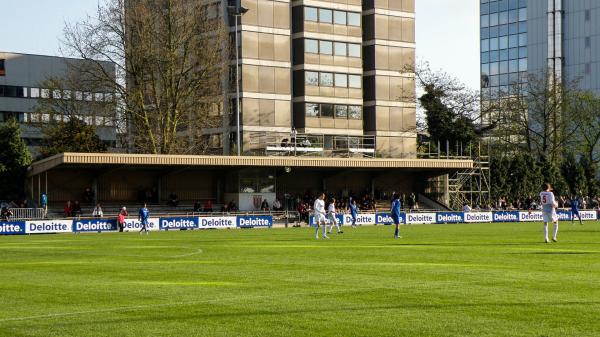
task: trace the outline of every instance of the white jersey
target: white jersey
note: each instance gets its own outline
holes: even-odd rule
[[[542,207],[542,210],[547,213],[551,213],[554,211],[555,205],[555,197],[553,193],[553,192],[546,191],[542,191],[540,194],[540,198]]]
[[[318,199],[316,199],[314,203],[314,205],[313,209],[316,216],[323,216],[325,213],[325,205],[324,200]]]
[[[336,212],[335,205],[332,203],[331,203],[328,208],[328,213],[331,215],[335,216]]]

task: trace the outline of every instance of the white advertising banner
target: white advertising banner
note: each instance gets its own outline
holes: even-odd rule
[[[26,234],[47,233],[68,233],[72,231],[73,220],[44,220],[40,221],[26,221]]]
[[[409,224],[431,224],[436,223],[436,213],[406,213],[406,223]]]
[[[223,216],[221,217],[199,217],[199,229],[208,229],[229,228],[237,228],[237,216]]]
[[[464,215],[464,219],[466,223],[490,223],[493,221],[493,217],[492,212],[465,212]]]
[[[356,223],[356,225],[372,225],[376,224],[376,215],[374,214],[357,214]],[[343,214],[343,220],[344,218],[343,224],[346,225],[351,225],[353,220],[351,214]]]
[[[124,227],[124,231],[127,232],[134,232],[139,231],[142,229],[142,225],[140,221],[136,218],[127,218],[129,219],[125,219]],[[150,231],[159,231],[159,218],[149,218],[148,221],[147,229]]]

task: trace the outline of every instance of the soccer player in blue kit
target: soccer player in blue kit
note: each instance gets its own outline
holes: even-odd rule
[[[148,236],[149,231],[148,228],[149,222],[149,218],[150,214],[146,203],[144,203],[143,207],[139,209],[138,219],[140,222],[142,227],[139,233],[141,234],[143,230],[144,231],[145,231]]]
[[[574,221],[576,215],[580,223],[580,225],[583,225],[581,217],[579,213],[579,200],[575,194],[570,201],[572,217],[572,223],[573,225]]]
[[[395,226],[395,234],[394,236],[396,239],[401,238],[399,231],[400,220],[401,214],[401,203],[398,194],[394,194],[392,203],[391,208],[391,216],[394,222]]]
[[[352,227],[355,228],[356,226],[357,216],[358,212],[358,208],[356,204],[356,200],[354,199],[352,199],[350,204],[349,205],[350,212],[352,219]]]

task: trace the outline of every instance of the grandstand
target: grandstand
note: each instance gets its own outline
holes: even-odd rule
[[[27,190],[31,202],[34,206],[42,192],[49,196],[49,217],[62,215],[62,208],[67,201],[83,200],[83,194],[86,189],[90,189],[94,199],[82,204],[83,215],[90,215],[95,203],[100,203],[106,215],[113,215],[123,206],[136,211],[144,200],[149,203],[149,207],[155,214],[186,214],[194,212],[194,204],[212,202],[212,212],[219,212],[224,204],[234,202],[241,212],[259,211],[262,200],[267,200],[270,205],[276,197],[290,210],[295,210],[297,197],[323,190],[337,197],[363,194],[368,195],[374,201],[376,209],[387,209],[389,202],[385,200],[393,193],[409,194],[414,192],[428,209],[443,210],[444,206],[426,196],[429,188],[429,180],[447,176],[463,170],[473,169],[473,160],[432,159],[348,158],[273,156],[240,157],[218,156],[185,156],[105,153],[99,154],[64,153],[33,163],[29,171]],[[177,196],[178,206],[167,206],[170,195]]]

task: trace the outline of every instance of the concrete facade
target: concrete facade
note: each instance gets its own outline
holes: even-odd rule
[[[82,62],[81,60],[49,56],[0,52],[0,63],[3,67],[0,73],[0,122],[4,122],[9,118],[14,117],[21,123],[22,135],[34,156],[43,138],[40,126],[51,122],[49,114],[42,113],[33,113],[39,100],[54,94],[48,88],[44,88],[44,82],[51,78],[62,78],[68,74],[70,65],[75,62]],[[114,116],[98,116],[91,110],[89,115],[79,117],[87,123],[96,125],[98,136],[110,146],[114,148],[116,141],[116,128],[114,124]],[[96,102],[104,99],[108,93],[104,92],[80,93],[82,101]],[[75,95],[77,88],[73,88],[73,95]],[[107,67],[113,67],[107,63]]]

